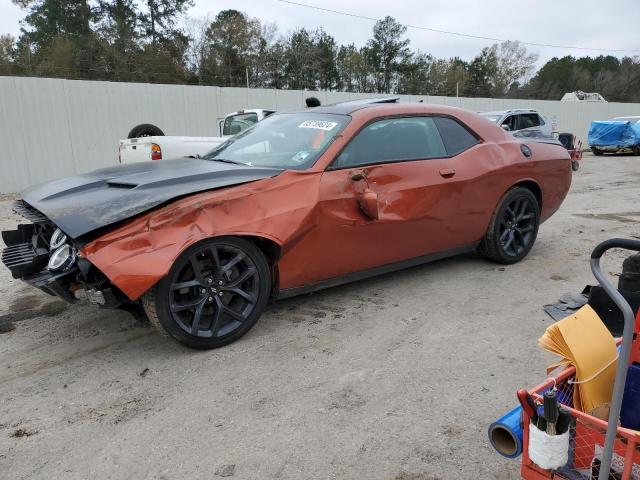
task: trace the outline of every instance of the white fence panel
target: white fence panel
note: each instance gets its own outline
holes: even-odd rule
[[[15,79],[11,77],[0,77],[0,173],[0,191],[8,192],[17,191],[31,182],[31,168],[26,148],[29,131],[25,131],[21,126],[22,107],[19,99],[16,95]]]
[[[153,123],[169,135],[218,136],[218,122],[229,112],[245,108],[264,108],[277,110],[302,109],[306,97],[316,96],[325,104],[371,97],[383,97],[388,95],[337,92],[290,91],[269,89],[225,88],[219,87],[82,81],[44,78],[0,77],[0,193],[17,192],[29,185],[71,174],[84,172],[117,163],[117,142],[126,136],[131,128],[142,123]],[[590,121],[626,115],[640,115],[640,104],[562,102],[552,101],[426,96],[402,96],[402,101],[418,101],[455,106],[475,111],[502,110],[508,108],[536,108],[556,123],[560,132],[574,132],[585,144]]]

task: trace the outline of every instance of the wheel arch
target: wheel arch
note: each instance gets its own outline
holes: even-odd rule
[[[533,193],[537,200],[540,211],[542,211],[543,201],[542,189],[537,182],[531,179],[527,179],[518,182],[513,185],[505,191],[503,195],[507,193],[511,189],[515,187],[523,187],[529,189]]]
[[[523,179],[511,185],[502,192],[497,201],[495,206],[491,213],[492,217],[497,210],[500,206],[501,203],[510,190],[517,187],[522,187],[526,188],[532,192],[537,200],[540,211],[542,213],[542,190],[537,182],[531,179]],[[485,234],[491,224],[491,216],[487,221],[487,225],[485,229]]]
[[[231,235],[248,240],[255,244],[258,248],[266,257],[271,273],[272,286],[271,297],[274,298],[279,290],[279,279],[278,260],[280,259],[282,252],[282,246],[273,240],[264,236],[256,235]]]
[[[203,241],[223,237],[233,237],[250,242],[258,248],[265,256],[271,273],[272,285],[272,296],[277,290],[279,283],[278,261],[281,257],[282,245],[279,239],[257,232],[238,231],[220,232],[213,235],[194,235],[184,243],[172,242],[161,247],[155,246],[155,238],[149,238],[150,231],[140,232],[142,238],[135,241],[133,245],[131,239],[136,234],[123,236],[113,241],[98,243],[82,250],[81,254],[93,265],[108,278],[112,285],[118,288],[132,301],[137,301],[167,275],[176,259],[186,250]]]

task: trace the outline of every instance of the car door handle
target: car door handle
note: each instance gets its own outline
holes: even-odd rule
[[[446,169],[440,169],[439,172],[442,177],[446,178],[450,178],[454,176],[456,172],[454,169],[448,168]]]

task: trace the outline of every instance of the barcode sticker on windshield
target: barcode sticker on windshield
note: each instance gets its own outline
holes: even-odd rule
[[[336,127],[339,123],[335,122],[316,120],[308,120],[301,123],[297,128],[308,128],[329,131]]]

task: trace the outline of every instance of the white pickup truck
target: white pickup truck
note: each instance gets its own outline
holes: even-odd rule
[[[137,162],[202,155],[208,152],[223,142],[230,136],[237,134],[274,113],[274,110],[256,109],[248,109],[230,113],[218,124],[220,136],[214,137],[166,136],[159,128],[150,124],[142,124],[135,127],[131,130],[126,140],[120,140],[118,152],[119,163],[125,164]]]

